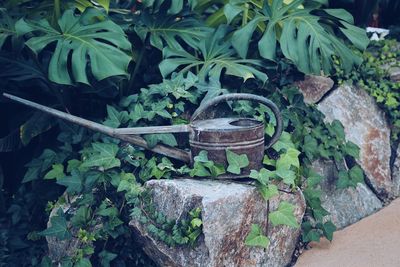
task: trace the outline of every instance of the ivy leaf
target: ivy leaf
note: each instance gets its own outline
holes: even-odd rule
[[[71,193],[77,193],[81,192],[82,188],[83,188],[80,174],[77,170],[73,170],[71,173],[71,176],[65,176],[61,178],[57,179],[57,184],[59,184],[67,187],[66,190],[66,192]]]
[[[296,174],[294,171],[286,169],[280,168],[282,169],[277,169],[275,173],[281,178],[282,178],[284,183],[289,185],[293,185],[295,184]]]
[[[211,174],[201,162],[195,162],[193,168],[190,172],[190,176],[193,177],[207,177],[211,175]]]
[[[106,267],[110,267],[110,265],[111,261],[115,259],[118,255],[114,253],[112,253],[106,250],[102,250],[99,254],[99,255],[101,266]]]
[[[349,155],[356,159],[359,159],[359,155],[360,149],[357,145],[349,141],[344,145],[344,152]]]
[[[45,114],[42,113],[44,112],[35,112],[33,116],[27,121],[22,125],[20,127],[20,134],[21,142],[25,145],[26,145],[35,137],[47,131],[52,128],[55,123],[55,120],[50,117],[52,116]]]
[[[109,105],[107,105],[107,112],[108,116],[106,120],[105,120],[103,124],[110,127],[115,128],[119,127],[122,123],[124,123],[129,119],[127,111],[124,111],[120,112],[113,107]]]
[[[82,258],[78,260],[74,265],[74,267],[92,267],[92,265],[89,259],[87,258]]]
[[[331,126],[330,128],[335,136],[339,139],[342,140],[346,139],[345,138],[344,128],[340,121],[336,120],[335,120],[331,123],[330,127]]]
[[[123,75],[127,75],[127,70],[131,57],[124,52],[131,50],[131,45],[121,27],[110,20],[105,18],[101,11],[91,8],[87,8],[81,16],[74,15],[74,10],[71,9],[64,12],[63,16],[59,19],[58,24],[59,29],[53,28],[46,19],[37,21],[21,19],[16,24],[16,29],[19,35],[24,35],[30,33],[35,35],[28,39],[25,44],[38,55],[45,47],[54,49],[53,54],[50,60],[48,71],[50,80],[59,84],[71,85],[75,82],[89,84],[89,79],[87,73],[89,69],[96,80],[102,80],[110,76]],[[71,59],[71,64],[67,64],[69,59]],[[55,43],[55,46],[48,45]],[[103,18],[99,21],[98,17]],[[67,68],[71,65],[71,69]]]
[[[269,216],[271,222],[274,226],[281,225],[286,225],[294,228],[298,228],[300,226],[297,222],[293,212],[295,207],[291,204],[285,201],[284,201],[279,204],[279,208],[275,211],[270,213]]]
[[[278,171],[282,169],[282,170],[286,170],[293,166],[297,168],[301,167],[300,166],[298,155],[299,157],[300,153],[297,149],[292,148],[288,148],[286,153],[282,154],[276,163],[276,167]]]
[[[318,153],[318,145],[317,140],[309,135],[306,135],[304,138],[304,143],[302,147],[303,149],[303,151],[310,160],[314,159]]]
[[[356,165],[349,170],[349,175],[351,179],[352,183],[353,186],[357,186],[357,183],[363,183],[364,179],[364,177],[363,170],[359,167],[361,166]]]
[[[153,148],[155,146],[159,143],[161,143],[174,147],[178,145],[176,140],[173,134],[169,133],[165,134],[148,134],[144,135],[144,139],[145,139],[149,147]]]
[[[80,206],[74,215],[71,219],[71,224],[72,222],[73,226],[80,227],[84,227],[90,221],[91,217],[92,211],[89,207],[85,206]]]
[[[61,208],[59,208],[56,216],[51,217],[50,222],[51,226],[43,231],[39,232],[40,235],[47,236],[53,236],[60,240],[70,239],[72,236],[67,227],[67,222],[64,213]]]
[[[264,200],[268,200],[277,195],[278,195],[278,188],[277,186],[273,184],[268,184],[270,185],[258,185],[257,187],[262,196]]]
[[[347,172],[345,171],[339,171],[338,176],[338,180],[336,186],[337,184],[338,189],[343,189],[348,187],[349,183],[349,176]]]
[[[45,175],[44,179],[53,179],[57,178],[57,179],[61,178],[65,176],[64,171],[64,166],[61,164],[55,164],[52,166],[52,170],[51,170]]]
[[[227,171],[234,174],[239,174],[241,173],[241,169],[246,167],[249,165],[249,161],[247,156],[248,155],[244,154],[239,155],[227,149],[226,152],[227,162],[228,160],[228,166]]]
[[[120,160],[116,158],[119,149],[118,145],[111,143],[94,143],[92,144],[93,152],[95,152],[82,162],[81,167],[82,168],[99,167],[103,167],[105,170],[120,166]]]
[[[331,221],[327,221],[329,222],[324,223],[322,227],[322,229],[326,238],[330,241],[332,241],[333,237],[333,233],[336,231],[336,227]]]
[[[306,233],[306,234],[303,238],[303,239],[305,242],[309,242],[313,241],[315,242],[319,242],[319,241],[321,237],[321,235],[317,229],[311,229],[310,231]]]
[[[263,234],[260,226],[256,224],[252,224],[250,233],[247,236],[245,240],[245,244],[248,246],[252,246],[259,247],[268,248],[270,241],[268,237],[264,235]]]

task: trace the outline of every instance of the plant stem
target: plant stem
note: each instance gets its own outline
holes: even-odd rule
[[[54,6],[53,19],[52,24],[53,22],[53,26],[57,26],[58,19],[60,18],[61,14],[61,5],[60,0],[54,0]]]
[[[140,66],[142,62],[143,57],[145,53],[146,47],[146,41],[145,41],[140,51],[136,62],[135,67],[132,73],[128,84],[127,89],[126,91],[129,92],[129,91],[133,86],[136,76],[139,70]]]
[[[245,26],[246,25],[248,20],[247,19],[248,17],[249,5],[250,4],[246,3],[244,5],[244,10],[242,20],[242,26]]]

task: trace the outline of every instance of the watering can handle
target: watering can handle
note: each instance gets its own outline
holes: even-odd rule
[[[258,102],[263,104],[270,108],[274,115],[276,119],[276,124],[275,131],[269,142],[265,147],[268,148],[277,142],[283,130],[283,123],[281,114],[278,107],[270,100],[264,97],[252,94],[242,93],[232,93],[230,94],[222,95],[215,98],[207,102],[199,107],[193,114],[190,120],[192,122],[202,113],[206,111],[209,108],[218,104],[222,102],[233,100],[249,100]]]

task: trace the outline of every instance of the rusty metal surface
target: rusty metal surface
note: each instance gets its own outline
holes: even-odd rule
[[[243,169],[241,175],[229,175],[229,178],[237,178],[248,175],[252,169],[259,170],[262,166],[262,162],[264,154],[264,124],[253,119],[239,118],[222,118],[218,119],[215,119],[191,122],[192,130],[189,141],[192,153],[192,157],[194,157],[204,150],[208,152],[208,158],[217,163],[223,164],[226,169],[228,166],[226,155],[226,149],[230,150],[238,154],[246,154],[249,160],[249,166]]]

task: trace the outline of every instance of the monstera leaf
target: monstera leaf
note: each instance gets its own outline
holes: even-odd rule
[[[245,58],[247,54],[250,41],[257,28],[265,28],[262,33],[262,36],[258,43],[258,48],[261,56],[266,59],[275,60],[278,42],[284,56],[292,61],[298,68],[301,72],[308,73],[321,74],[322,70],[326,75],[333,71],[334,56],[338,57],[342,68],[347,72],[351,70],[353,66],[361,63],[361,58],[355,55],[344,43],[339,37],[339,33],[358,48],[364,50],[368,44],[368,39],[364,30],[356,27],[352,25],[353,21],[352,16],[344,10],[340,9],[310,10],[301,6],[304,0],[295,0],[287,5],[280,1],[274,0],[271,5],[266,0],[263,8],[259,10],[252,20],[243,27],[235,32],[232,37],[232,43],[235,48],[241,57]],[[259,27],[262,23],[265,27]]]
[[[88,71],[91,70],[91,73],[96,80],[101,80],[111,76],[122,75],[127,75],[127,68],[131,58],[123,50],[129,50],[131,46],[122,29],[110,20],[104,18],[103,14],[95,9],[88,8],[81,16],[74,15],[73,10],[67,10],[63,15],[58,22],[60,30],[51,27],[47,20],[33,21],[19,20],[16,25],[17,33],[22,34],[32,33],[35,35],[27,40],[26,45],[36,53],[39,53],[46,47],[54,50],[49,64],[48,71],[49,79],[56,83],[70,85],[77,82],[89,84]],[[54,42],[55,46],[48,46]]]
[[[243,78],[244,81],[250,78],[257,78],[262,81],[265,82],[268,78],[266,74],[253,67],[256,66],[262,67],[261,61],[249,59],[237,59],[235,50],[232,47],[230,43],[223,40],[224,37],[227,31],[225,27],[220,27],[208,37],[203,39],[199,44],[200,55],[193,55],[182,49],[173,49],[169,47],[164,48],[163,53],[166,58],[160,63],[159,67],[161,72],[164,77],[171,73],[179,67],[182,67],[179,73],[187,72],[193,68],[199,68],[198,76],[203,82],[207,77],[219,79],[223,70],[225,70],[225,74]]]
[[[197,20],[193,18],[185,18],[177,20],[174,16],[152,16],[146,12],[143,12],[138,23],[135,27],[136,32],[143,41],[149,36],[150,44],[155,47],[161,50],[166,46],[177,49],[181,49],[178,39],[183,40],[188,45],[194,48],[197,48],[199,41],[205,38],[210,31],[210,28],[204,26]]]
[[[7,14],[7,10],[2,8],[0,8],[0,49],[1,49],[8,37],[16,38],[16,32],[14,27],[15,23],[15,21]]]
[[[168,14],[176,14],[180,12],[184,9],[184,6],[188,1],[189,7],[193,9],[197,4],[198,0],[187,0],[189,1],[181,0],[174,0],[170,1],[162,0],[141,0],[142,4],[147,8],[152,8],[154,13],[155,13],[164,9],[166,10]]]

